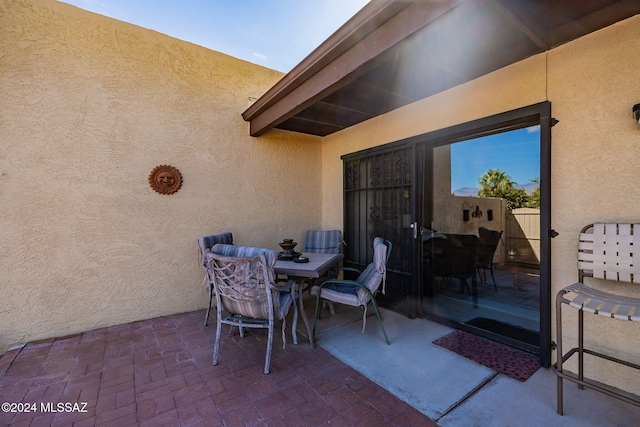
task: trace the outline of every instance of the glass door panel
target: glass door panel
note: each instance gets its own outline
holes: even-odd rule
[[[533,126],[432,148],[432,156],[425,156],[425,170],[432,170],[422,192],[424,196],[423,224],[430,224],[422,232],[424,313],[428,316],[451,322],[469,331],[503,341],[533,352],[539,352],[540,333],[540,126]]]
[[[377,300],[380,305],[413,317],[419,308],[414,297],[416,285],[414,278],[415,241],[414,235],[416,216],[414,212],[415,199],[414,172],[415,146],[411,144],[403,144],[389,148],[369,151],[343,156],[345,181],[344,186],[345,214],[344,218],[345,254],[344,266],[363,270],[373,258],[373,239],[378,236],[392,242],[392,251],[388,262],[386,281],[394,285],[386,287],[386,293],[378,295]]]

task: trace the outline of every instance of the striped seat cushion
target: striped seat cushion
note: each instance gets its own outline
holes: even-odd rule
[[[328,230],[326,231],[307,231],[303,252],[320,253],[340,253],[341,235],[341,230]]]
[[[210,258],[214,259],[218,268],[217,285],[223,305],[229,312],[243,316],[259,319],[270,319],[269,299],[267,293],[267,288],[271,295],[275,316],[282,318],[287,312],[291,304],[291,298],[290,293],[281,293],[272,287],[274,283],[274,274],[273,270],[277,257],[276,251],[264,248],[223,244],[216,244],[211,251]],[[265,266],[260,263],[260,255],[264,255]],[[264,267],[266,267],[267,278],[264,277]]]

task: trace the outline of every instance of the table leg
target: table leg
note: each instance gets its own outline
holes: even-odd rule
[[[294,345],[298,345],[297,338],[297,329],[298,311],[298,307],[296,306],[295,295],[296,281],[290,281],[287,283],[291,286],[290,289],[292,293],[292,304],[294,308],[294,312],[292,326],[292,337]]]
[[[304,284],[306,280],[302,278],[298,285],[299,287],[298,293],[299,297],[299,311],[306,326],[309,338],[310,344],[313,348],[315,346],[312,332],[311,325],[305,311],[303,301],[304,288]]]
[[[295,280],[289,279],[284,286],[280,287],[280,292],[289,292],[292,296],[293,318],[292,326],[291,328],[293,344],[297,344],[297,328],[298,312],[298,308],[296,302],[296,289],[297,283]]]

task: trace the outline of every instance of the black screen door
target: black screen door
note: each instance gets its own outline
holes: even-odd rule
[[[392,249],[387,268],[387,282],[394,285],[386,287],[386,293],[378,296],[379,304],[412,317],[416,316],[421,306],[415,297],[418,287],[414,280],[417,267],[413,261],[416,257],[416,214],[415,143],[395,144],[391,147],[369,150],[344,156],[344,196],[345,266],[354,267],[362,270],[372,260],[372,243],[374,238],[379,236],[392,242]]]

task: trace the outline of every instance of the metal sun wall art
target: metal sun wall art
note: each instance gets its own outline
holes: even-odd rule
[[[160,165],[153,169],[148,178],[149,183],[152,189],[161,194],[169,195],[178,191],[182,184],[182,177],[179,171],[174,167],[167,165]]]

